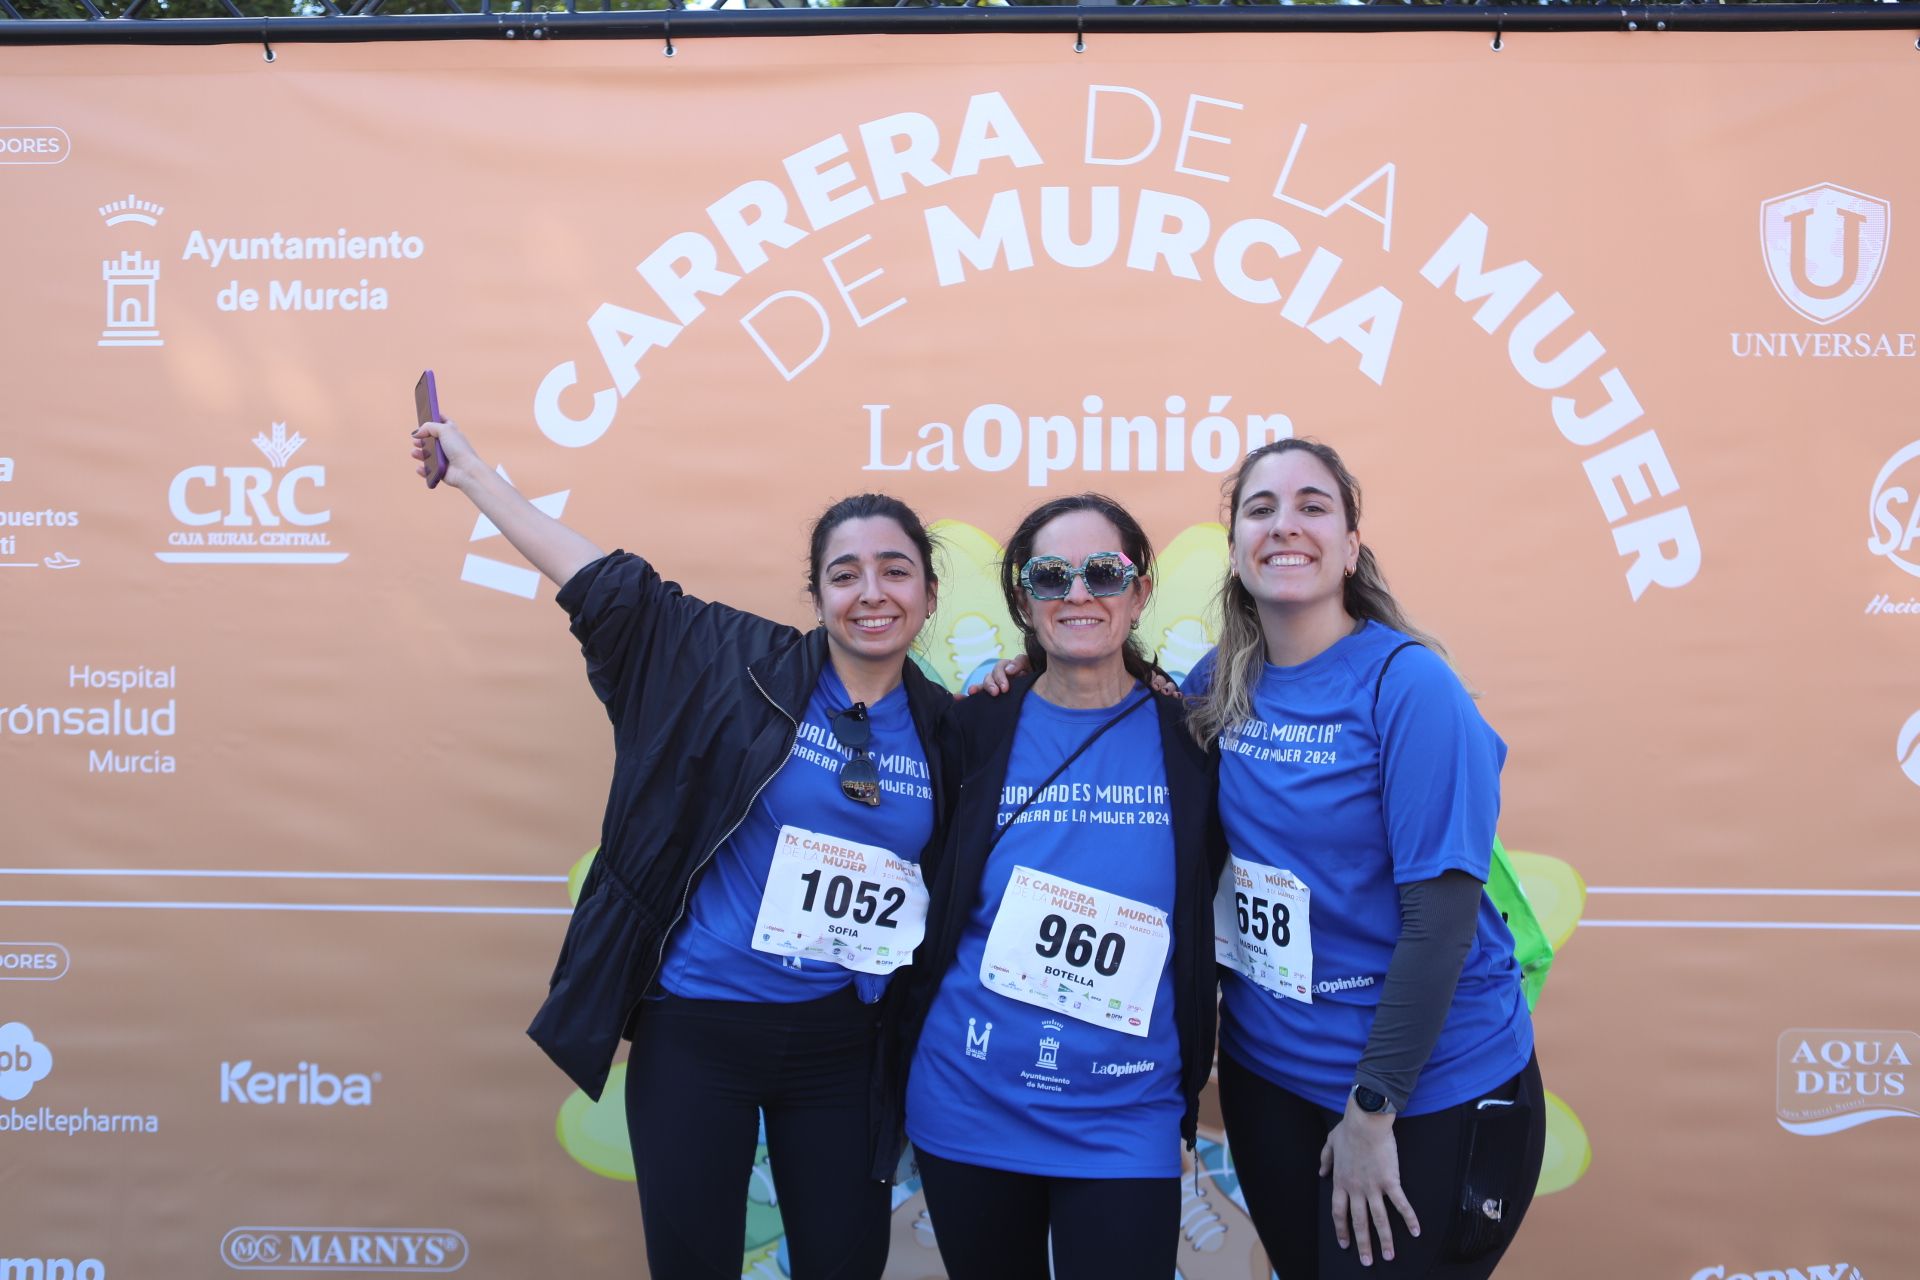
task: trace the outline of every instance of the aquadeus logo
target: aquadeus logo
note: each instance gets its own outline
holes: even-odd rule
[[[372,1105],[374,1085],[381,1080],[380,1073],[332,1073],[311,1062],[301,1061],[292,1072],[255,1071],[253,1060],[247,1059],[234,1062],[222,1061],[219,1072],[219,1099],[221,1103],[266,1106],[334,1106],[363,1107]]]
[[[1806,1136],[1823,1136],[1848,1130],[1878,1120],[1900,1117],[1920,1118],[1920,1097],[1916,1097],[1913,1063],[1920,1057],[1920,1034],[1907,1030],[1789,1029],[1779,1036],[1777,1052],[1777,1118],[1784,1130]]]
[[[0,1257],[0,1280],[105,1280],[107,1273],[103,1262],[96,1258],[73,1259],[64,1257],[30,1258]]]
[[[1761,239],[1766,270],[1778,294],[1792,309],[1818,324],[1827,325],[1839,320],[1864,302],[1879,279],[1887,257],[1891,218],[1891,202],[1832,183],[1820,183],[1761,202]]]
[[[380,1272],[421,1274],[454,1272],[465,1266],[469,1255],[469,1243],[459,1231],[442,1228],[404,1228],[241,1226],[227,1231],[220,1244],[220,1258],[231,1269],[242,1271],[303,1271]]]

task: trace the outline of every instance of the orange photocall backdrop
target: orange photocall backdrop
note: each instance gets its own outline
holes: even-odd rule
[[[1337,445],[1366,485],[1364,532],[1412,614],[1440,635],[1510,749],[1500,831],[1561,954],[1537,1014],[1552,1120],[1541,1195],[1502,1274],[1677,1280],[1895,1280],[1915,1274],[1910,1211],[1920,1184],[1920,1011],[1912,991],[1920,929],[1920,357],[1920,182],[1908,136],[1920,102],[1913,34],[1692,34],[1599,35],[1090,35],[816,38],[522,42],[307,45],[0,50],[0,872],[0,1276],[141,1280],[260,1271],[626,1277],[645,1273],[618,1087],[594,1107],[524,1039],[598,830],[611,744],[552,593],[455,491],[424,492],[407,456],[413,380],[436,369],[443,407],[530,498],[599,541],[642,551],[691,591],[803,623],[804,526],[831,497],[881,487],[941,523],[943,592],[923,658],[951,684],[1011,641],[989,568],[1019,514],[1048,495],[1098,487],[1136,510],[1164,553],[1148,638],[1176,672],[1206,649],[1224,552],[1218,484],[1248,446],[1293,432]],[[1265,1277],[1210,1094],[1178,1252],[1187,1280]],[[761,1163],[751,1183],[742,1275],[784,1276],[777,1191]],[[897,1191],[891,1278],[941,1275],[917,1182]]]

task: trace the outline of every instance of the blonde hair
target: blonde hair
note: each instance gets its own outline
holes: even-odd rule
[[[1218,597],[1222,621],[1208,691],[1187,702],[1187,726],[1203,746],[1252,715],[1252,690],[1261,677],[1267,645],[1256,603],[1231,562]],[[1344,581],[1343,607],[1355,619],[1377,621],[1414,639],[1446,658],[1446,650],[1436,638],[1413,625],[1392,595],[1372,550],[1362,543],[1354,571]],[[1359,484],[1333,448],[1308,438],[1287,438],[1265,445],[1247,455],[1228,483],[1225,517],[1230,544],[1243,489],[1252,468],[1265,457],[1302,450],[1321,462],[1335,479],[1348,530],[1358,532],[1361,503]]]

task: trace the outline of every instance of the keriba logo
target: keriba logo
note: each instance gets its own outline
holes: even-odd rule
[[[1761,240],[1766,270],[1780,297],[1797,312],[1818,324],[1832,324],[1858,307],[1874,289],[1887,257],[1892,205],[1886,200],[1831,183],[1820,183],[1761,202]]]
[[[268,1106],[298,1105],[363,1107],[372,1105],[374,1085],[381,1080],[380,1072],[333,1074],[310,1062],[300,1062],[295,1070],[285,1072],[255,1071],[253,1060],[220,1063],[220,1103]]]

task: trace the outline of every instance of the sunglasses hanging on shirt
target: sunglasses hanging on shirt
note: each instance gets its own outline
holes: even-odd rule
[[[876,807],[880,802],[880,781],[877,763],[868,749],[872,740],[872,726],[867,717],[867,708],[863,702],[856,702],[851,707],[833,714],[830,721],[831,730],[837,741],[852,753],[842,765],[839,774],[839,785],[843,795],[855,802]]]

